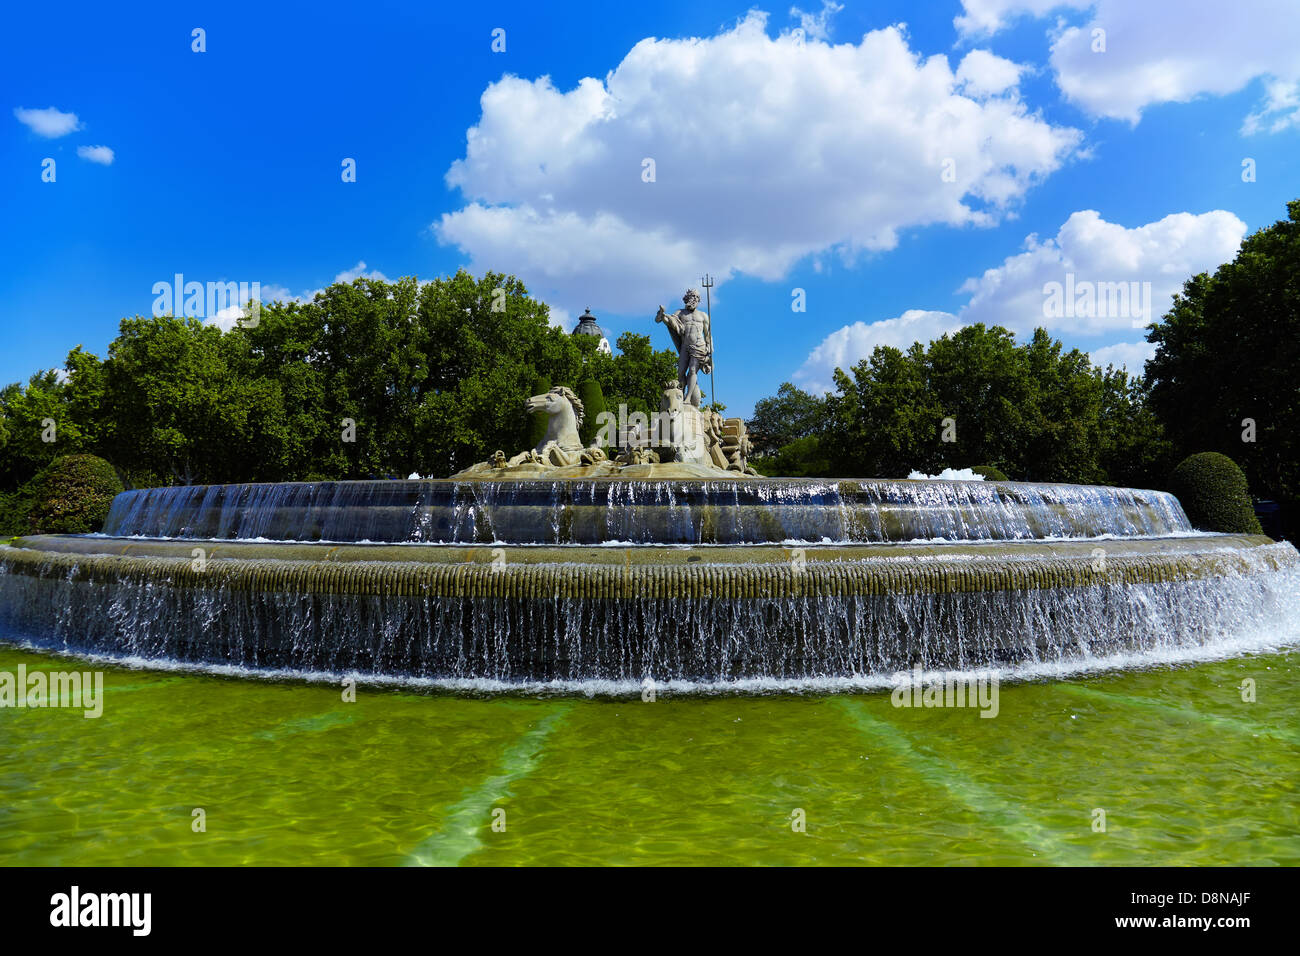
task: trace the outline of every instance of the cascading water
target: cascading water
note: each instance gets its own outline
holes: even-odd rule
[[[594,480],[336,482],[148,489],[118,496],[102,536],[35,536],[0,549],[0,637],[69,652],[260,670],[339,673],[526,686],[547,682],[636,686],[643,678],[718,686],[866,678],[909,669],[1072,665],[1128,654],[1205,649],[1261,634],[1292,641],[1300,610],[1300,554],[1263,537],[1195,534],[1175,498],[1159,492],[1071,485],[945,481],[694,480]]]
[[[414,481],[259,484],[157,488],[123,493],[114,502],[103,533],[116,536],[286,540],[290,541],[557,544],[632,543],[685,544],[802,541],[884,542],[918,540],[1006,540],[1176,534],[1192,530],[1176,499],[1167,493],[1108,487],[1051,484],[942,481],[838,481],[785,479],[768,481],[650,481],[597,479],[553,481]]]

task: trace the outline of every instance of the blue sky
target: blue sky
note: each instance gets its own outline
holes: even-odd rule
[[[821,4],[806,9],[713,2],[625,4],[255,4],[135,5],[129,15],[101,4],[12,7],[0,45],[0,223],[1,383],[60,366],[76,344],[102,355],[123,316],[150,313],[159,280],[257,281],[273,294],[300,296],[357,272],[429,278],[467,267],[515,272],[570,325],[590,305],[611,338],[631,329],[670,343],[652,316],[707,271],[717,277],[714,306],[718,398],[741,415],[786,379],[816,389],[879,343],[905,345],[971,321],[1001,322],[1022,334],[1037,325],[1101,358],[1141,365],[1142,334],[1129,315],[1046,316],[1045,282],[1149,283],[1156,318],[1186,276],[1230,258],[1242,236],[1284,216],[1286,200],[1300,197],[1300,8],[1291,0],[1238,0],[1229,19],[1209,0],[971,0]],[[356,159],[356,182],[342,182],[341,162]],[[206,52],[192,51],[194,28],[205,30]],[[41,181],[45,159],[54,159],[55,182]],[[492,51],[495,29],[504,30],[505,52]]]

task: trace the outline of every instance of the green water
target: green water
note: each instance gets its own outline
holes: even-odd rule
[[[0,709],[0,863],[41,865],[306,864],[1300,864],[1300,652],[1049,683],[1002,684],[998,717],[981,719],[976,710],[894,708],[888,694],[833,697],[733,697],[638,700],[467,698],[360,688],[353,704],[336,687],[107,669],[103,716],[88,720],[76,709]],[[88,665],[0,646],[0,669],[85,670]],[[1242,702],[1242,679],[1255,680],[1257,701]],[[194,832],[194,809],[205,811],[206,831]],[[1105,810],[1105,833],[1093,829],[1096,809]],[[804,811],[805,832],[791,826],[797,810]]]

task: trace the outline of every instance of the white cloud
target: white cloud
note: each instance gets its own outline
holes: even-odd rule
[[[1054,237],[1041,242],[1034,234],[1026,239],[1026,252],[1006,258],[1001,265],[965,282],[960,290],[972,296],[961,312],[964,322],[1002,325],[1024,335],[1040,325],[1054,332],[1095,335],[1133,327],[1137,308],[1110,315],[1100,308],[1095,313],[1054,316],[1044,311],[1048,296],[1043,289],[1050,282],[1083,290],[1081,283],[1100,284],[1133,283],[1150,283],[1151,318],[1156,320],[1170,305],[1171,297],[1191,275],[1214,268],[1233,257],[1246,231],[1245,223],[1228,211],[1216,210],[1202,214],[1178,213],[1132,229],[1104,220],[1094,209],[1074,212]]]
[[[287,287],[276,284],[264,284],[260,286],[261,295],[260,302],[267,303],[278,301],[287,303],[294,301],[302,301],[299,297],[294,295]]]
[[[1006,27],[1013,21],[1023,16],[1039,18],[1054,10],[1064,8],[1087,9],[1095,0],[961,0],[964,14],[954,18],[954,25],[964,37],[990,35]]]
[[[859,321],[839,329],[829,335],[814,349],[794,376],[795,381],[816,395],[833,389],[833,373],[836,368],[848,369],[862,359],[867,357],[879,346],[891,346],[905,350],[916,341],[927,342],[958,329],[964,323],[954,314],[940,311],[908,310],[898,317],[869,323]]]
[[[1017,85],[1025,67],[981,49],[971,50],[959,64],[956,76],[966,94],[975,97],[982,97],[1000,94]]]
[[[315,296],[325,291],[324,287],[306,290],[298,294],[293,294],[287,286],[273,283],[262,283],[261,288],[261,301],[265,303],[276,301],[287,303],[293,302],[308,303],[314,300]],[[353,267],[339,271],[329,284],[350,283],[358,278],[387,282],[391,280],[381,271],[368,268],[365,260],[359,260]]]
[[[42,109],[28,109],[19,107],[13,110],[14,116],[38,135],[47,138],[57,138],[79,129],[81,125],[76,114],[71,112],[63,112],[54,107]]]
[[[286,286],[275,283],[259,283],[259,299],[261,303],[268,304],[273,302],[292,303],[310,303],[324,288],[311,289],[295,294]],[[379,281],[389,281],[383,272],[378,270],[368,269],[365,260],[359,260],[356,265],[338,273],[330,283],[349,283],[358,277]],[[224,331],[229,331],[244,316],[243,309],[238,304],[231,304],[204,320],[206,324],[217,326]]]
[[[350,283],[358,278],[387,282],[388,278],[381,272],[377,270],[368,270],[365,260],[359,260],[357,264],[350,269],[346,269],[336,275],[330,284],[339,283]]]
[[[1300,126],[1300,81],[1271,80],[1266,85],[1266,98],[1259,110],[1248,115],[1243,123],[1242,132],[1247,135],[1252,135],[1262,130],[1272,133],[1279,132],[1293,126]]]
[[[801,28],[805,34],[806,38],[818,40],[829,40],[830,20],[832,16],[844,9],[843,4],[837,3],[832,0],[823,0],[822,10],[815,14],[806,12],[796,6],[790,8],[790,16],[798,20]]]
[[[224,332],[228,332],[238,324],[245,316],[244,310],[239,305],[231,305],[219,310],[215,315],[203,319],[204,324],[218,327]]]
[[[910,48],[904,29],[892,26],[840,45],[767,36],[765,15],[754,12],[716,37],[639,41],[604,81],[587,77],[565,93],[544,77],[534,81],[506,75],[482,93],[480,121],[468,131],[465,157],[453,163],[445,179],[466,198],[466,205],[432,224],[439,241],[459,247],[476,273],[489,268],[515,273],[547,300],[629,314],[644,312],[709,269],[721,280],[738,273],[775,281],[808,255],[833,252],[850,260],[860,252],[893,249],[900,230],[928,224],[987,225],[998,222],[1035,181],[1059,168],[1079,143],[1079,131],[1050,125],[1012,95],[977,98],[962,91],[965,84],[989,83],[998,58],[974,59],[960,80],[944,55],[924,58]],[[655,182],[642,181],[646,158],[655,162]],[[941,178],[948,159],[957,173],[956,183]]]
[[[1275,131],[1300,122],[1300,98],[1295,94],[1300,77],[1300,19],[1295,0],[1237,0],[1227,7],[1221,0],[1086,0],[962,0],[966,14],[953,21],[964,33],[991,33],[1021,15],[1040,17],[1055,9],[1089,10],[1088,23],[1054,27],[1050,62],[1063,95],[1092,115],[1138,122],[1144,108],[1154,104],[1189,101],[1201,95],[1223,95],[1240,91],[1257,78],[1268,83],[1268,95],[1260,110],[1245,119],[1247,133],[1266,128]],[[1095,30],[1105,30],[1105,52],[1094,51]]]
[[[1141,376],[1144,372],[1144,363],[1155,355],[1155,345],[1145,341],[1117,343],[1094,350],[1089,354],[1093,364],[1103,369],[1111,365],[1117,368],[1125,368],[1132,375]]]
[[[94,146],[83,146],[77,146],[77,155],[81,158],[94,163],[105,165],[111,165],[115,157],[114,151],[109,147],[100,145]]]
[[[817,346],[794,376],[795,383],[819,391],[829,387],[834,367],[849,369],[881,343],[903,348],[915,341],[926,342],[958,327],[978,322],[1009,328],[1024,340],[1036,327],[1085,337],[1135,335],[1134,321],[1142,322],[1141,306],[1149,305],[1151,320],[1159,320],[1186,279],[1233,258],[1246,232],[1246,224],[1229,212],[1217,210],[1201,214],[1178,213],[1131,229],[1103,220],[1095,210],[1073,212],[1054,237],[1041,242],[1035,234],[1026,238],[1026,251],[1004,259],[1002,264],[966,281],[959,290],[971,296],[957,314],[911,310],[896,318],[870,323],[857,322],[833,332]],[[1074,315],[1048,312],[1047,283],[1059,283],[1063,288],[1099,290],[1092,310],[1076,309]],[[1146,343],[1120,343],[1097,348],[1092,354],[1142,372],[1137,350]],[[1126,311],[1111,312],[1106,290],[1121,285],[1124,293],[1136,292]]]

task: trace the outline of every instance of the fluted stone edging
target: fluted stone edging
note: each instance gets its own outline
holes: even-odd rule
[[[303,673],[399,675],[459,682],[608,681],[782,679],[893,673],[912,666],[970,669],[1028,661],[1072,661],[1125,652],[1194,647],[1238,634],[1257,634],[1300,616],[1300,556],[1293,547],[1256,536],[1209,535],[1125,540],[811,547],[665,548],[499,548],[350,546],[240,542],[187,542],[57,536],[22,539],[0,550],[0,636],[55,650]]]
[[[1184,547],[1158,552],[1127,553],[1123,542],[1107,542],[1103,561],[1090,552],[1066,556],[1038,543],[1000,543],[994,555],[965,561],[867,559],[826,561],[806,558],[798,568],[787,549],[766,548],[769,560],[719,564],[705,551],[699,563],[658,564],[654,563],[615,563],[539,562],[533,549],[499,548],[502,564],[480,561],[354,561],[212,558],[200,570],[190,558],[67,553],[20,547],[0,548],[0,572],[75,582],[150,581],[164,587],[278,594],[343,594],[462,598],[578,599],[599,601],[675,597],[733,599],[1037,590],[1178,581],[1259,571],[1259,564],[1247,560],[1242,547],[1207,547],[1215,539],[1190,538]],[[1225,536],[1226,542],[1240,543],[1272,570],[1294,564],[1294,549],[1269,547],[1269,539],[1257,536]],[[337,548],[329,545],[297,546],[318,549],[322,559]],[[836,555],[852,554],[853,548],[837,548]]]

